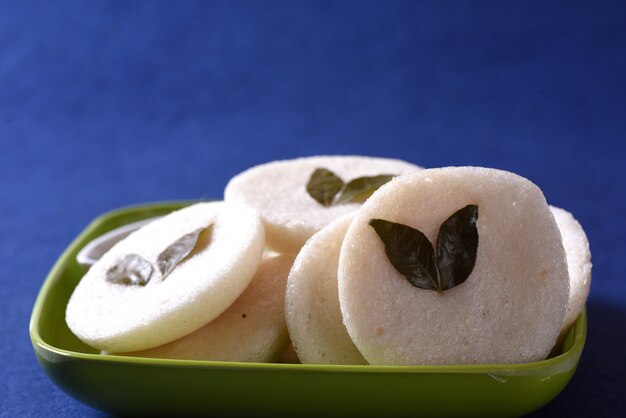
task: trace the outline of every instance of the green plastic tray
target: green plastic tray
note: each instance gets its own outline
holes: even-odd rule
[[[586,336],[586,314],[582,314],[555,354],[547,360],[524,364],[471,365],[457,366],[347,366],[245,363],[154,359],[101,355],[77,339],[67,328],[64,318],[66,304],[74,288],[84,273],[75,260],[77,252],[92,239],[124,224],[167,213],[184,206],[190,202],[175,202],[142,205],[109,212],[96,219],[77,237],[52,268],[41,289],[32,312],[30,334],[36,357],[49,378],[70,396],[92,407],[115,414],[145,415],[282,416],[401,417],[434,416],[521,416],[539,408],[557,396],[571,378],[578,364]]]

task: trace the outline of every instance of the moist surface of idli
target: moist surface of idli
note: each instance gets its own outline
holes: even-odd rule
[[[307,192],[307,184],[313,172],[319,168],[328,169],[340,177],[345,182],[364,176],[374,176],[386,174],[399,175],[419,170],[420,167],[400,160],[357,156],[318,156],[271,162],[253,167],[232,178],[225,189],[224,195],[225,201],[250,205],[260,212],[265,224],[268,245],[279,252],[297,252],[309,237],[336,218],[355,211],[360,207],[360,203],[339,204],[325,207],[311,197]]]
[[[340,247],[353,215],[347,215],[334,221],[312,236],[306,243],[297,256],[289,276],[287,288],[285,313],[292,342],[300,360],[304,363],[331,364],[367,364],[350,338],[343,324],[339,304],[337,282],[337,272]]]
[[[90,346],[109,352],[117,352],[141,350],[161,345],[177,339],[198,329],[218,316],[243,292],[253,276],[261,259],[264,247],[264,233],[262,223],[257,213],[250,208],[218,202],[196,204],[172,213],[143,227],[118,243],[97,262],[84,276],[72,294],[66,310],[66,322],[73,333]],[[156,269],[158,256],[187,234],[210,226],[210,232],[198,239],[196,249],[163,279],[156,273],[145,286],[123,284],[109,281],[108,273],[130,254],[141,256]]]
[[[570,290],[568,304],[562,329],[562,331],[566,331],[575,321],[584,308],[589,293],[591,281],[591,273],[592,269],[591,256],[588,239],[581,225],[573,216],[570,212],[553,206],[550,206],[551,210],[561,233],[566,256],[570,281]]]
[[[531,182],[512,173],[492,169],[468,167],[451,167],[427,170],[397,178],[377,191],[363,206],[352,222],[342,245],[339,266],[339,296],[342,313],[348,331],[362,355],[370,364],[415,365],[531,362],[543,359],[548,355],[557,338],[565,313],[569,290],[566,260],[559,231],[541,190]],[[440,225],[454,213],[468,205],[478,205],[478,244],[474,269],[464,282],[440,293],[415,287],[395,269],[387,257],[383,243],[369,222],[376,218],[407,225],[422,232],[435,247]]]
[[[288,347],[289,339],[284,314],[284,297],[287,278],[294,256],[286,255],[266,254],[263,259],[254,277],[246,289],[236,301],[217,318],[198,330],[173,342],[147,350],[124,354],[142,357],[252,362],[273,362],[278,360]]]

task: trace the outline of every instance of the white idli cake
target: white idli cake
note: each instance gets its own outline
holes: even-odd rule
[[[355,211],[359,208],[363,200],[374,190],[393,176],[400,175],[419,170],[420,167],[400,160],[357,156],[318,156],[281,161],[277,161],[253,167],[232,178],[225,188],[224,197],[227,202],[246,204],[258,210],[264,221],[268,245],[279,252],[297,252],[309,237],[336,218]]]
[[[264,232],[260,217],[253,209],[221,202],[197,204],[172,213],[143,227],[118,243],[90,268],[76,288],[69,301],[66,312],[66,321],[72,332],[88,345],[109,352],[135,351],[155,347],[177,339],[196,330],[217,317],[236,300],[250,282],[261,259],[264,247]]]
[[[367,364],[350,338],[343,324],[339,304],[337,282],[337,272],[340,247],[353,215],[347,215],[334,221],[312,236],[305,244],[297,256],[289,276],[286,295],[285,313],[290,336],[298,357],[302,363],[333,364]]]
[[[588,239],[581,225],[573,216],[570,212],[553,206],[550,207],[560,231],[565,252],[568,266],[570,290],[567,308],[563,325],[561,331],[567,331],[577,318],[584,308],[590,289],[592,265],[591,260],[591,256]]]
[[[198,330],[182,338],[165,345],[142,351],[124,354],[142,357],[251,362],[273,362],[278,360],[288,347],[289,339],[284,313],[285,288],[288,274],[293,261],[293,256],[287,255],[266,254],[250,284],[237,300],[217,318]]]
[[[369,364],[410,365],[429,365],[532,362],[546,358],[555,343],[564,318],[569,292],[567,264],[559,230],[541,190],[528,180],[512,173],[493,169],[468,167],[429,169],[400,177],[379,189],[363,206],[350,225],[341,249],[338,277],[339,299],[345,325],[356,346]]]

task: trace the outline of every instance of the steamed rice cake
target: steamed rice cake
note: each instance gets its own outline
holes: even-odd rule
[[[135,351],[155,347],[177,339],[198,329],[217,317],[237,299],[250,282],[261,259],[264,247],[264,233],[262,223],[257,213],[252,209],[222,202],[198,203],[172,213],[141,228],[118,243],[91,267],[79,283],[69,301],[66,312],[66,321],[72,332],[88,345],[109,352]],[[198,240],[192,253],[173,268],[167,277],[163,276],[158,271],[160,256],[185,236],[199,230],[210,231]],[[150,280],[142,285],[111,281],[110,273],[122,265],[129,256],[143,259],[144,267],[153,270]],[[134,280],[138,274],[132,273],[126,282]]]
[[[302,363],[331,364],[367,364],[350,338],[343,324],[339,304],[337,282],[337,272],[340,247],[348,227],[352,219],[352,215],[346,215],[329,224],[310,238],[298,254],[290,273],[287,286],[285,314],[292,342],[299,358]]]
[[[380,188],[363,206],[350,225],[341,249],[338,274],[339,298],[344,322],[353,341],[366,360],[371,364],[414,365],[533,362],[545,358],[556,341],[565,313],[569,291],[567,265],[559,231],[541,190],[528,180],[512,173],[493,169],[469,167],[449,167],[426,170],[400,177]],[[475,264],[471,273],[463,283],[442,292],[415,287],[390,263],[380,238],[369,223],[373,219],[382,219],[419,229],[434,246],[440,226],[452,213],[468,205],[477,205],[479,214],[476,223],[478,242]]]

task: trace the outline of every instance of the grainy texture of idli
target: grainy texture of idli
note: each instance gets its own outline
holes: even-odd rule
[[[367,364],[350,338],[343,324],[339,304],[337,282],[337,272],[340,248],[347,229],[352,219],[352,215],[347,215],[334,221],[312,236],[300,251],[289,274],[286,296],[285,312],[290,336],[296,352],[302,363],[331,364]]]
[[[550,208],[553,214],[561,234],[566,255],[569,275],[570,290],[568,304],[562,329],[562,331],[566,331],[575,321],[584,308],[589,293],[591,281],[591,273],[592,269],[591,256],[588,239],[581,225],[573,216],[570,212],[557,207],[551,206]]]
[[[361,206],[357,203],[343,204],[325,207],[313,199],[307,192],[306,187],[312,173],[318,168],[327,168],[347,182],[361,176],[372,176],[384,174],[400,175],[419,170],[420,167],[400,160],[357,156],[317,156],[272,162],[253,167],[232,178],[225,188],[224,199],[229,202],[246,204],[258,210],[264,220],[268,245],[279,252],[297,252],[309,237],[333,220],[345,214],[353,212]]]
[[[509,172],[492,169],[468,167],[451,167],[421,171],[400,177],[379,189],[363,206],[352,222],[342,245],[339,266],[339,296],[342,313],[348,331],[362,355],[370,364],[413,365],[499,363],[529,362],[544,359],[556,341],[565,313],[569,291],[567,265],[559,231],[541,190],[528,180]],[[475,267],[465,282],[441,293],[415,287],[389,263],[382,241],[368,222],[375,217],[417,228],[435,245],[440,225],[456,211],[470,204],[477,205],[479,215],[476,223],[479,239]]]
[[[73,333],[90,346],[109,352],[135,351],[155,347],[177,339],[198,329],[218,316],[239,297],[251,280],[261,259],[264,247],[264,233],[261,220],[256,211],[246,207],[219,202],[197,204],[172,213],[145,226],[118,243],[97,262],[91,268],[81,280],[71,297],[66,310],[66,322]],[[137,254],[154,265],[159,254],[184,235],[213,224],[209,242],[176,267],[165,280],[151,279],[145,286],[116,284],[106,280],[106,272],[127,254]]]
[[[284,297],[287,278],[294,256],[267,254],[263,259],[254,277],[247,288],[231,306],[213,321],[196,331],[168,344],[147,350],[124,354],[142,357],[252,362],[276,362],[287,349],[289,339],[284,314]]]

